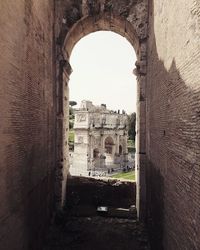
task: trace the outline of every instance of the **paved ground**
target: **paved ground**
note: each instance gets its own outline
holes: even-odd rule
[[[147,235],[144,227],[135,220],[114,218],[109,218],[97,216],[95,217],[78,217],[60,218],[60,222],[56,225],[51,228],[48,236],[46,246],[43,250],[149,250]]]

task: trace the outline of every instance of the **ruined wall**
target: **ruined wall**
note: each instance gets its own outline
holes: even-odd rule
[[[1,56],[0,67],[1,85],[0,92],[0,193],[1,197],[0,216],[0,245],[2,249],[40,249],[39,244],[51,211],[53,200],[53,196],[55,157],[55,136],[56,110],[57,114],[57,127],[59,131],[59,153],[57,157],[61,169],[68,156],[63,155],[63,142],[67,143],[67,119],[63,107],[67,104],[68,98],[67,82],[71,71],[68,60],[73,47],[78,40],[89,33],[99,30],[110,30],[125,36],[135,48],[138,60],[136,73],[138,77],[138,99],[137,156],[140,170],[139,175],[139,191],[143,190],[137,198],[145,208],[145,184],[146,148],[148,161],[147,185],[148,201],[148,218],[158,243],[153,248],[161,250],[163,246],[166,250],[182,249],[198,249],[200,242],[200,201],[200,180],[199,171],[200,153],[199,149],[200,135],[200,86],[199,82],[200,76],[199,66],[200,56],[200,26],[199,1],[195,0],[187,1],[183,0],[177,1],[149,1],[149,25],[147,82],[146,77],[147,1],[81,0],[72,1],[66,0],[57,0],[53,6],[53,0],[42,1],[38,0],[0,1],[0,50]],[[54,22],[53,12],[55,6],[56,11],[55,34],[57,46],[53,43]],[[55,91],[59,94],[57,111],[55,107]],[[57,171],[58,183],[62,180],[63,176],[62,172]],[[57,77],[57,90],[54,84],[54,72]],[[57,64],[53,63],[54,52],[57,57]],[[59,186],[57,195],[60,202],[61,194]],[[63,70],[67,76],[63,86]]]
[[[53,45],[53,0],[44,1],[36,0],[16,0],[14,1],[0,1],[0,98],[0,191],[1,202],[0,209],[0,248],[6,250],[41,249],[39,245],[42,239],[46,224],[49,220],[51,214],[53,202],[53,197],[55,149],[55,125],[54,92]]]
[[[135,182],[127,182],[121,181],[114,179],[103,180],[84,177],[70,176],[72,177],[68,177],[67,188],[67,192],[66,194],[68,198],[66,202],[65,208],[71,215],[80,216],[97,216],[97,206],[108,206],[110,211],[113,208],[124,208],[128,209],[132,206],[135,206],[136,202],[136,186]]]
[[[200,241],[200,176],[199,172],[200,152],[200,72],[199,68],[200,62],[200,6],[199,1],[194,0],[188,1],[175,1],[171,0],[167,1],[155,1],[151,1],[149,9],[149,27],[147,85],[147,150],[149,163],[148,170],[148,182],[147,193],[148,191],[149,221],[152,230],[157,228],[153,237],[164,244],[156,244],[153,249],[165,249],[170,250],[179,249],[183,250],[194,249],[199,249]]]

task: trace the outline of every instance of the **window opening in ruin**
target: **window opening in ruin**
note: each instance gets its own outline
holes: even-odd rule
[[[135,141],[133,136],[129,136],[130,124],[135,130],[134,122],[131,118],[136,111],[136,80],[132,72],[135,64],[136,58],[132,45],[122,36],[112,32],[101,31],[93,33],[81,39],[73,49],[70,61],[73,71],[70,81],[69,86],[70,103],[75,105],[70,105],[69,115],[70,131],[69,135],[70,165],[70,174],[80,176],[114,176],[119,175],[125,171],[134,170],[135,164],[134,154],[135,150]],[[130,175],[130,179],[134,179],[134,174]]]

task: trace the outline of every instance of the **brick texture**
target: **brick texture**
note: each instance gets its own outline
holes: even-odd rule
[[[102,29],[111,30],[125,36],[134,46],[138,59],[136,72],[139,84],[138,148],[140,167],[138,191],[142,194],[139,198],[145,206],[145,178],[147,181],[147,201],[148,223],[151,230],[151,236],[154,250],[198,250],[200,243],[200,173],[199,169],[200,155],[200,86],[199,82],[200,76],[199,64],[200,60],[200,5],[198,0],[163,1],[149,0],[149,27],[147,31],[147,1],[105,1],[101,0],[95,1],[11,0],[9,1],[0,1],[0,107],[0,195],[1,199],[0,214],[0,247],[5,250],[41,249],[41,242],[54,206],[54,194],[56,158],[56,134],[56,95],[55,90],[61,90],[61,97],[68,97],[68,92],[63,94],[62,80],[58,81],[59,63],[64,60],[68,61],[72,48],[79,39],[88,33]],[[62,170],[57,172],[60,181],[63,177]],[[59,161],[63,161],[62,151]],[[57,48],[54,43],[54,36],[57,42]],[[54,23],[54,11],[56,11],[56,18]],[[55,64],[55,53],[58,59]],[[64,130],[67,125],[62,123]],[[146,158],[149,162],[146,167]],[[145,168],[148,172],[145,177]],[[62,104],[67,102],[62,100]],[[148,65],[146,70],[146,61]]]
[[[182,250],[199,250],[200,242],[200,164],[200,92],[200,86],[199,82],[200,76],[199,64],[200,60],[200,51],[199,47],[200,37],[200,6],[199,1],[171,1],[151,1],[149,8],[149,30],[148,53],[147,86],[147,143],[148,171],[147,177],[148,181],[147,191],[148,195],[148,208],[149,222],[152,232],[152,238],[156,243],[153,249]]]
[[[5,250],[40,249],[40,244],[45,227],[51,214],[53,203],[53,199],[55,148],[55,121],[54,100],[53,43],[53,1],[27,0],[18,0],[14,1],[1,1],[0,4],[0,73],[1,77],[0,84],[0,105],[1,109],[0,116],[0,192],[1,201],[0,210],[0,249]]]

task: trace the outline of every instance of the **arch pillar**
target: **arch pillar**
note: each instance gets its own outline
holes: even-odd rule
[[[56,205],[57,209],[61,209],[64,205],[66,189],[66,182],[69,168],[68,143],[69,116],[69,89],[68,85],[71,72],[72,74],[72,69],[67,59],[66,61],[62,55],[58,58],[57,62],[56,75],[57,75],[56,82],[57,82],[56,95],[57,110],[56,114],[56,139],[57,143],[56,150],[56,180],[55,187]]]
[[[119,152],[119,144],[120,146],[119,141],[119,135],[116,131],[115,133],[115,154],[117,154],[118,156]]]
[[[100,166],[103,167],[104,167],[105,163],[105,161],[104,157],[105,155],[104,156],[105,153],[105,145],[104,144],[105,136],[103,131],[101,131],[100,134]]]
[[[136,154],[135,158],[136,182],[136,204],[138,216],[140,220],[144,221],[146,217],[146,160],[146,46],[146,42],[142,42],[140,46],[141,50],[140,51],[139,61],[136,62],[136,68],[133,72],[137,77],[137,106],[136,129]]]
[[[89,162],[90,166],[89,164],[89,170],[92,170],[94,166],[93,167],[94,154],[93,153],[94,147],[93,143],[94,145],[93,140],[92,134],[90,131],[89,136],[90,149],[89,156]]]
[[[129,132],[125,132],[123,136],[124,138],[123,137],[124,142],[123,145],[124,143],[123,148],[123,159],[124,157],[123,161],[124,161],[123,165],[126,167],[127,166],[128,158],[128,149],[127,145],[128,147],[127,142],[128,138],[128,134],[127,133]]]

